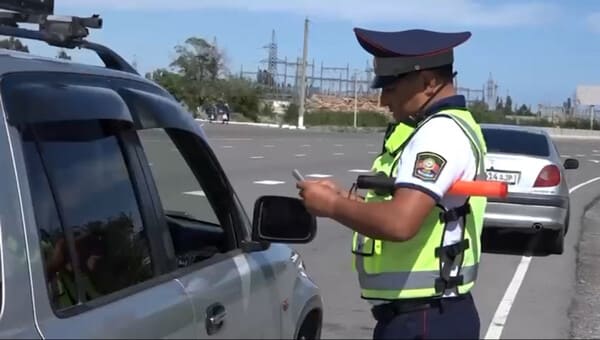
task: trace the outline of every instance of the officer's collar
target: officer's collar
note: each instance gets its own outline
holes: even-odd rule
[[[400,123],[394,125],[393,129],[388,133],[387,132],[384,141],[384,151],[392,155],[395,155],[408,139],[414,130],[414,128],[410,126],[405,124]]]
[[[466,109],[466,98],[462,95],[452,95],[454,96],[445,97],[438,100],[432,103],[429,107],[425,109],[423,117],[427,117],[445,109]]]
[[[462,95],[454,95],[442,98],[435,101],[426,108],[418,118],[413,121],[413,125],[417,126],[430,116],[443,110],[452,109],[466,109],[466,98]]]

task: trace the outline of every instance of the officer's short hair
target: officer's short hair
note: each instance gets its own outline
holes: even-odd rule
[[[447,64],[449,65],[446,65],[430,69],[428,70],[432,72],[439,78],[444,82],[452,82],[453,80],[453,72],[454,72],[452,64]]]

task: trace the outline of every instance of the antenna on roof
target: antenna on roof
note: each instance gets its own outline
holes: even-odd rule
[[[65,48],[83,48],[95,51],[103,61],[108,68],[115,69],[132,73],[138,74],[136,70],[124,59],[108,47],[84,40],[89,34],[89,29],[102,29],[103,21],[97,13],[89,17],[65,16],[54,15],[54,0],[0,0],[0,8],[8,11],[0,11],[0,35],[10,36],[43,41],[50,45]],[[31,24],[38,25],[38,31],[19,27],[19,24]]]

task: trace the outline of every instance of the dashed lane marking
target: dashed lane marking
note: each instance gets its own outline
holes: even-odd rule
[[[370,173],[371,171],[372,170],[362,169],[350,169],[352,170],[348,170],[348,172],[357,173]]]
[[[221,147],[225,149],[230,149],[234,147],[229,145],[225,145]]]
[[[250,138],[228,138],[220,137],[216,137],[214,138],[209,138],[210,140],[219,141],[251,141],[254,139]]]
[[[585,157],[585,155],[583,154],[577,154],[576,157]]]
[[[343,153],[338,153],[340,152],[336,153],[333,153],[334,156],[340,156],[345,154]]]
[[[598,160],[590,159],[589,161],[597,164],[600,163],[600,160]]]
[[[254,181],[253,183],[255,184],[270,185],[275,185],[282,184],[286,183],[284,181],[272,180],[262,180],[258,181]]]
[[[342,147],[345,145],[341,144],[334,144],[335,147]]]
[[[303,144],[305,145],[301,145],[301,147],[311,147],[311,145],[309,144]]]
[[[306,154],[296,154],[293,156],[298,157],[306,157]]]
[[[272,145],[263,145],[263,147],[268,148],[272,148],[276,146]]]
[[[369,151],[368,154],[373,154],[371,155],[379,154],[379,152],[375,151]]]
[[[264,159],[264,156],[250,156],[252,157],[248,157],[251,159]]]

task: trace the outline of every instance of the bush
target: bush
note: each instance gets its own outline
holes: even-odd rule
[[[283,118],[283,122],[287,124],[297,124],[298,120],[299,112],[299,107],[296,103],[291,103],[287,108],[284,114]]]
[[[259,88],[254,84],[246,80],[235,78],[225,80],[221,83],[221,87],[226,103],[227,101],[234,112],[239,112],[252,121],[257,122],[260,105],[260,99],[261,93]]]
[[[305,117],[305,124],[309,126],[320,126],[324,125],[335,126],[354,126],[354,112],[321,111],[309,112]],[[382,127],[387,125],[392,117],[376,112],[363,111],[365,112],[357,112],[357,127]]]

